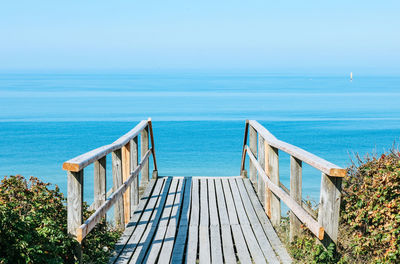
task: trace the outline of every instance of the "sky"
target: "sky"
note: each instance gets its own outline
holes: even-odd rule
[[[204,69],[240,70],[274,72],[358,72],[368,74],[400,74],[400,1],[291,1],[252,1],[222,0],[182,1],[178,0],[114,1],[93,0],[79,1],[30,0],[24,1],[15,0],[0,2],[0,71],[46,70],[87,70],[123,71],[127,70]]]

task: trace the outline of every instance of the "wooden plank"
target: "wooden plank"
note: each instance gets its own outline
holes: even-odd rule
[[[149,148],[149,138],[148,127],[146,126],[141,132],[140,141],[141,139],[141,147],[140,145],[141,153],[141,157],[143,157],[148,150]],[[143,183],[147,183],[149,180],[149,165],[147,162],[147,164],[143,169],[141,173],[141,180]]]
[[[332,242],[336,244],[337,243],[338,231],[339,219],[341,196],[341,190],[342,178],[332,177],[322,173],[321,182],[320,196],[320,200],[318,218],[318,222],[325,230],[325,236],[321,242],[326,248]]]
[[[95,161],[118,149],[119,149],[127,143],[128,143],[130,139],[136,137],[140,132],[143,128],[147,127],[147,120],[143,120],[130,131],[116,141],[111,144],[100,147],[83,154],[67,161],[63,163],[63,169],[66,170],[77,172],[81,170]]]
[[[247,152],[249,157],[254,163],[258,172],[262,175],[269,189],[277,196],[284,201],[289,208],[309,229],[313,233],[314,233],[321,241],[324,235],[324,228],[309,214],[295,201],[284,191],[278,186],[273,183],[264,172],[254,156],[251,153]]]
[[[265,172],[265,142],[262,136],[259,136],[258,139],[258,160],[260,164],[260,165],[264,170]],[[258,175],[257,179],[258,181],[257,187],[258,187],[257,193],[260,200],[263,205],[265,205],[265,183],[262,177],[263,176]]]
[[[187,250],[186,263],[196,263],[197,258],[198,244],[198,237],[199,215],[200,206],[199,187],[199,179],[195,178],[192,178],[192,186],[191,205],[191,209],[189,229]]]
[[[263,230],[262,226],[260,222],[254,209],[246,189],[243,182],[243,179],[236,179],[236,183],[239,190],[242,201],[247,214],[251,225],[253,230],[264,256],[268,263],[280,263],[267,237]]]
[[[215,186],[217,199],[217,203],[221,226],[222,242],[224,262],[228,264],[232,264],[237,263],[234,250],[233,241],[229,220],[229,218],[226,206],[224,194],[221,181],[220,179],[215,179]]]
[[[150,154],[150,149],[143,159],[140,164],[131,175],[131,177],[118,188],[107,200],[104,204],[97,209],[95,213],[90,216],[77,230],[77,240],[80,241],[85,237],[106,214],[109,209],[118,201],[122,201],[121,197],[128,187],[131,184],[135,177],[137,177],[144,164],[148,161],[148,158]]]
[[[210,246],[210,242],[209,237],[210,239],[209,226],[209,213],[208,198],[208,194],[207,179],[200,179],[200,215],[199,238],[199,264],[207,263],[211,263]]]
[[[237,255],[240,263],[252,263],[251,259],[242,230],[239,224],[237,213],[233,199],[231,190],[229,184],[228,179],[221,179],[225,197],[227,209],[229,215],[229,219],[235,244]]]
[[[130,187],[131,189],[131,196],[130,194],[131,200],[131,216],[133,216],[135,209],[139,202],[139,177],[135,177],[135,178]],[[131,167],[131,171],[133,171],[137,168],[138,164],[138,138],[137,136],[130,140],[130,149]]]
[[[250,227],[250,222],[247,215],[242,202],[239,191],[236,184],[236,181],[233,179],[229,181],[236,208],[240,224],[248,247],[252,257],[255,263],[267,263],[262,251],[258,243],[255,235],[251,226]]]
[[[303,208],[304,209],[315,219],[317,218],[317,214],[313,208],[309,205],[303,201],[302,200],[302,204],[301,204]],[[289,196],[290,194],[290,190],[280,182],[280,186]]]
[[[245,186],[250,199],[258,218],[264,230],[272,247],[277,254],[281,262],[285,264],[292,263],[292,260],[286,249],[283,245],[275,231],[261,204],[256,195],[252,185],[250,181],[244,178],[243,182]]]
[[[130,222],[126,227],[125,231],[124,232],[116,244],[113,252],[109,261],[109,263],[114,263],[117,258],[122,251],[125,247],[132,234],[139,222],[140,218],[142,215],[149,200],[155,186],[156,180],[150,180],[149,184],[143,194],[137,207],[136,207]]]
[[[129,263],[142,263],[146,256],[148,250],[152,242],[160,220],[164,208],[171,182],[171,177],[168,177],[166,180],[162,191],[155,207],[153,210],[152,214],[144,233],[140,240],[139,244],[136,247],[136,249],[133,254],[131,259],[130,259]]]
[[[290,195],[300,206],[302,203],[302,161],[292,156],[290,158]],[[301,231],[301,222],[294,213],[290,212],[290,229],[289,236],[292,243],[295,239],[295,237],[300,235]]]
[[[265,212],[269,218],[270,220],[271,218],[271,201],[272,193],[268,186],[265,182],[265,180],[264,179],[265,187],[266,191],[265,192],[264,208]],[[265,172],[268,178],[270,179],[270,175],[271,175],[269,167],[269,160],[270,144],[269,146],[265,140],[264,141],[264,148],[265,152],[264,156],[265,156],[264,168],[262,167],[261,167]]]
[[[177,232],[177,227],[178,227],[182,204],[184,196],[184,189],[185,185],[184,180],[179,180],[179,183],[172,211],[170,220],[168,224],[167,230],[162,248],[158,262],[159,263],[170,263],[171,257],[172,259],[172,254]]]
[[[250,150],[248,149],[247,151],[251,151],[253,155],[257,156],[257,132],[251,125],[249,128],[249,142]],[[257,172],[253,163],[251,162],[249,162],[249,177],[252,183],[256,186],[257,184]]]
[[[269,154],[268,152],[269,157],[268,159],[269,163],[268,167],[270,175],[271,182],[275,184],[277,186],[279,186],[280,181],[279,176],[279,153],[277,148],[271,147],[269,149]],[[281,209],[280,200],[278,196],[273,193],[271,196],[270,203],[271,217],[271,221],[274,226],[278,226],[280,225],[281,217]]]
[[[223,263],[222,248],[220,229],[220,223],[218,211],[217,204],[215,189],[214,179],[209,179],[208,182],[209,207],[210,219],[210,233],[211,255],[211,261],[214,263]]]
[[[155,209],[158,202],[161,194],[165,186],[166,179],[157,180],[153,191],[148,201],[144,211],[141,216],[137,223],[133,233],[127,242],[124,249],[120,254],[114,263],[127,263],[129,262],[139,243],[146,230],[148,224],[149,224],[152,214]]]
[[[130,176],[131,171],[130,164],[131,160],[130,149],[130,144],[129,141],[126,145],[121,148],[122,166],[122,174],[123,182],[125,182]],[[123,195],[124,218],[124,222],[127,223],[129,222],[131,215],[131,203],[130,205],[131,199],[130,195],[131,193],[130,186],[129,186],[126,191]]]
[[[155,234],[154,239],[151,244],[147,255],[144,262],[147,263],[156,263],[159,253],[161,249],[170,218],[172,209],[174,202],[177,190],[178,184],[179,179],[172,179],[172,182],[168,192],[167,198],[164,209]]]
[[[121,155],[121,151],[120,149],[113,152],[112,153],[112,167],[113,183],[113,187],[114,193],[121,186],[123,182],[122,173],[122,164]],[[121,229],[123,229],[125,225],[124,214],[124,208],[123,201],[122,199],[118,199],[115,204],[114,211],[114,215],[116,226]]]
[[[67,180],[68,184],[67,189],[67,219],[68,233],[75,237],[78,235],[76,231],[78,227],[82,224],[83,218],[82,210],[83,202],[83,170],[77,172],[67,171]]]
[[[191,208],[190,210],[191,194],[192,178],[188,177],[185,181],[184,192],[183,204],[181,214],[181,219],[180,217],[178,232],[172,254],[171,263],[183,263],[184,259],[185,248],[186,246],[188,234],[190,214]]]
[[[328,175],[336,177],[342,177],[346,176],[346,170],[317,156],[291,144],[281,141],[277,139],[265,128],[255,120],[250,120],[249,123],[265,140],[268,144],[275,148],[279,149],[314,167]]]
[[[106,198],[106,157],[104,157],[94,162],[94,205],[93,209],[96,210],[105,202]]]

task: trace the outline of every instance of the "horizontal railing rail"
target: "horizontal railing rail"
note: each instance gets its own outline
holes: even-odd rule
[[[140,122],[130,131],[112,143],[98,148],[78,156],[63,163],[63,169],[67,171],[68,179],[68,193],[67,197],[68,223],[68,232],[80,243],[92,229],[105,217],[108,210],[114,205],[115,210],[114,215],[116,225],[120,228],[123,229],[130,219],[134,212],[134,209],[139,202],[139,172],[141,176],[140,186],[149,183],[149,159],[151,154],[153,157],[153,163],[154,169],[152,174],[152,178],[158,178],[157,166],[155,154],[154,139],[151,118]],[[94,202],[89,208],[96,211],[83,223],[83,205],[84,169],[91,164],[94,164]],[[106,193],[106,156],[111,153],[112,155],[112,166],[113,186],[111,190]],[[138,163],[139,151],[139,144],[138,139],[140,135],[140,163]],[[151,149],[149,146],[149,140],[151,144]]]
[[[241,173],[242,177],[249,177],[255,188],[267,214],[274,226],[279,225],[281,220],[281,207],[280,202],[282,201],[287,205],[290,210],[290,240],[293,241],[295,237],[301,233],[301,224],[303,224],[326,246],[332,242],[337,243],[342,178],[347,174],[346,170],[313,154],[298,147],[285,142],[278,139],[264,127],[255,120],[247,120],[245,126],[245,130],[242,153],[241,168]],[[302,201],[302,161],[322,172],[321,183],[320,201],[318,212],[314,213],[312,209]],[[279,174],[279,150],[286,152],[290,155],[290,189],[286,188],[280,181]],[[245,168],[246,155],[250,161],[248,174]]]

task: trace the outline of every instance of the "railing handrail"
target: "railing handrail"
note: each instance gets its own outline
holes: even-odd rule
[[[278,139],[264,127],[261,124],[254,120],[246,120],[246,126],[251,125],[264,139],[269,145],[285,152],[310,165],[324,173],[330,176],[335,177],[343,177],[347,174],[346,170],[309,152],[291,144],[285,142]],[[241,172],[244,168],[244,161],[245,157],[244,155],[245,141],[243,147],[242,161],[241,168]],[[246,132],[245,140],[247,138],[247,127]]]
[[[250,150],[249,146],[246,145],[245,151],[256,168],[258,173],[262,176],[264,181],[269,189],[284,202],[288,207],[307,227],[311,232],[321,240],[324,238],[324,228],[300,205],[282,189],[271,181],[259,163],[254,155]]]
[[[139,135],[140,132],[148,126],[149,126],[150,133],[152,146],[152,151],[155,171],[157,167],[155,155],[153,134],[151,120],[150,118],[147,120],[143,120],[127,133],[119,138],[111,144],[102,146],[71,159],[63,163],[63,170],[77,172],[110,153],[121,148],[129,142],[130,140]]]
[[[76,230],[77,238],[78,242],[81,242],[86,236],[101,220],[106,214],[109,209],[116,203],[118,199],[121,199],[123,194],[125,193],[129,186],[138,175],[144,166],[145,163],[148,162],[149,157],[152,152],[152,149],[149,149],[141,160],[138,166],[130,173],[130,177],[114,192],[113,192],[111,196],[107,198],[105,202]]]

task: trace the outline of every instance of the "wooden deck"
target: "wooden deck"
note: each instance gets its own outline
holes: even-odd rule
[[[165,177],[151,180],[122,236],[117,244],[109,263],[246,263],[291,263],[291,258],[281,243],[264,210],[249,179],[244,179],[240,177],[194,177],[190,178],[174,177]]]

